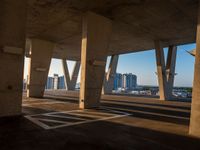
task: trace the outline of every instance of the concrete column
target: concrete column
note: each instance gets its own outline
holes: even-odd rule
[[[65,83],[66,89],[68,89],[69,91],[70,85],[70,76],[68,66],[66,60],[67,59],[62,59],[63,73],[64,73]]]
[[[194,77],[193,86],[192,100],[191,113],[190,122],[189,133],[192,135],[200,138],[200,3],[199,3],[198,20],[197,30],[196,45],[195,65]]]
[[[165,100],[168,99],[167,94],[167,79],[165,65],[164,51],[162,46],[160,42],[159,41],[155,41],[155,49],[156,55],[157,71],[158,80],[159,88],[160,98],[161,100]]]
[[[177,52],[177,46],[169,46],[168,54],[167,59],[166,69],[167,77],[167,82],[168,86],[167,93],[168,91],[167,95],[169,96],[167,96],[169,99],[172,98],[173,87],[174,83],[175,73],[176,60]]]
[[[158,79],[159,87],[160,99],[163,100],[168,100],[171,98],[172,94],[173,86],[174,82],[175,70],[176,61],[177,47],[175,46],[169,46],[168,54],[167,59],[167,63],[165,66],[165,62],[164,51],[162,45],[159,41],[155,41],[155,50],[156,54],[157,70]]]
[[[77,81],[78,76],[80,67],[80,61],[76,61],[73,69],[71,77],[70,76],[66,60],[64,58],[62,61],[63,66],[63,70],[65,78],[65,83],[67,90],[75,90],[75,88]]]
[[[117,67],[119,56],[120,55],[113,55],[112,54],[111,59],[108,70],[105,76],[103,90],[102,89],[102,94],[107,94],[112,93],[112,92],[114,85],[114,77],[116,73]]]
[[[43,97],[44,92],[47,79],[50,65],[54,47],[54,43],[50,43],[52,42],[37,39],[33,39],[31,40],[30,57],[29,69],[28,82],[27,97]]]
[[[27,8],[26,0],[14,1],[16,0],[2,0],[0,6],[0,70],[0,117],[5,116],[21,115],[22,93],[23,74],[24,56],[25,43],[26,15],[26,6]]]
[[[83,19],[82,45],[81,54],[81,75],[80,104],[80,108],[89,108],[98,107],[100,103],[100,99],[101,95],[103,80],[104,79],[106,62],[107,54],[112,26],[112,22],[108,19],[102,16],[100,16],[90,12],[89,12],[87,13],[86,13]]]

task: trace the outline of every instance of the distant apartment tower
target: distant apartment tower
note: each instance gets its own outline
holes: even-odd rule
[[[54,78],[52,77],[48,77],[46,85],[46,89],[53,89],[54,85]]]
[[[55,90],[59,89],[58,88],[59,79],[59,75],[58,74],[54,74],[53,79],[54,77],[53,88]]]
[[[131,73],[126,74],[128,73],[122,75],[122,82],[123,86],[122,87],[126,90],[134,90],[132,89],[136,88],[137,84],[137,76]]]
[[[65,81],[64,76],[59,77],[58,74],[54,74],[54,76],[53,77],[49,77],[47,78],[46,89],[55,89],[53,90],[61,89],[65,89]]]
[[[58,78],[58,89],[65,89],[66,85],[65,87],[65,80],[64,76],[62,76]]]
[[[116,73],[114,77],[114,90],[119,90],[117,89],[122,87],[122,74],[118,73]]]

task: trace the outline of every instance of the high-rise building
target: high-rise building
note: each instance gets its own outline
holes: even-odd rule
[[[122,87],[126,90],[133,90],[137,85],[137,76],[131,73],[126,74],[128,73],[122,75],[122,80],[123,86]]]
[[[122,87],[122,74],[118,73],[116,73],[114,77],[114,90],[118,90],[117,89]]]
[[[122,88],[126,90],[133,90],[137,85],[137,76],[131,73],[122,74],[118,73],[116,73],[114,79],[114,90],[116,90],[120,88]]]
[[[53,88],[55,90],[59,89],[58,88],[59,78],[58,74],[54,74],[53,79],[54,77]]]
[[[54,78],[52,77],[48,77],[47,80],[46,87],[44,88],[49,89],[53,89],[54,85]]]
[[[44,88],[49,89],[56,89],[54,90],[59,89],[65,89],[66,85],[65,87],[65,81],[64,76],[60,76],[59,78],[58,74],[54,74],[54,76],[52,77],[48,77],[47,80],[46,87]]]
[[[122,88],[126,90],[133,90],[137,85],[137,76],[131,73],[122,74],[120,73],[116,73],[114,76],[114,84],[113,82],[114,86],[113,89],[115,90],[119,90],[117,89]],[[65,79],[64,76],[60,76],[60,78],[58,74],[54,74],[54,76],[52,77],[48,77],[46,85],[46,89],[55,89],[53,90],[61,89],[65,89],[66,87],[65,83]],[[78,88],[77,86],[76,88]]]
[[[65,89],[66,88],[65,84],[65,80],[64,76],[62,76],[58,78],[58,89]]]

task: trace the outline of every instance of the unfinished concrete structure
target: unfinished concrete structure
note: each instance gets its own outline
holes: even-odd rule
[[[43,97],[44,92],[47,78],[51,61],[52,56],[54,47],[55,46],[54,43],[47,41],[35,39],[31,39],[30,46],[29,55],[30,59],[29,66],[29,71],[27,89],[27,97]]]
[[[19,2],[15,1],[3,1],[0,6],[0,68],[1,72],[0,91],[0,116],[5,116],[18,115],[21,113],[22,97],[22,91],[23,71],[25,42],[26,28],[26,0],[23,0]]]
[[[83,29],[82,38],[81,59],[81,80],[80,101],[80,108],[89,108],[98,107],[100,103],[99,99],[100,99],[102,88],[105,72],[105,68],[106,64],[107,54],[112,28],[112,24],[111,20],[106,18],[102,16],[100,16],[90,12],[86,13],[83,19]]]
[[[80,61],[76,61],[71,75],[70,75],[67,62],[64,58],[62,61],[63,69],[65,80],[66,89],[69,90],[75,90],[75,88],[77,81],[78,76],[80,68]]]
[[[170,99],[172,95],[172,91],[174,82],[175,71],[176,59],[177,47],[175,46],[169,46],[168,50],[167,61],[165,65],[165,60],[164,51],[162,45],[163,44],[158,41],[155,41],[155,51],[156,55],[157,71],[159,87],[160,97],[161,100],[168,100]]]
[[[20,115],[21,109],[23,60],[25,43],[27,40],[26,55],[31,58],[31,62],[28,92],[28,96],[39,97],[43,95],[45,79],[47,75],[51,57],[55,58],[81,61],[81,79],[80,102],[80,108],[91,108],[99,106],[102,87],[105,71],[106,60],[107,56],[125,53],[148,50],[156,48],[157,64],[160,89],[161,99],[168,99],[168,92],[171,91],[174,75],[175,52],[174,47],[170,50],[169,63],[166,67],[163,62],[163,47],[175,46],[195,42],[195,36],[197,32],[197,44],[194,85],[190,134],[200,137],[199,102],[200,85],[199,72],[200,68],[199,27],[199,20],[197,23],[197,16],[200,18],[198,0],[183,0],[179,1],[175,0],[122,0],[112,1],[107,0],[69,1],[68,0],[58,1],[20,0],[22,1],[2,0],[0,7],[0,63],[1,76],[0,85],[0,116]],[[170,69],[170,74],[166,74],[166,69]],[[29,55],[30,47],[33,52]],[[3,78],[6,74],[7,78]],[[198,28],[196,33],[197,24]]]

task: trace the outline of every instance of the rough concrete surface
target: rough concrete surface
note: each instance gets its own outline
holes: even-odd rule
[[[78,94],[74,92],[67,94],[64,92],[56,93],[50,92],[46,92],[44,99],[23,98],[23,116],[16,118],[6,118],[0,120],[0,150],[7,150],[13,149],[18,150],[42,150],[46,149],[50,150],[79,149],[92,149],[90,150],[106,149],[121,150],[126,149],[135,150],[133,149],[142,150],[173,150],[177,149],[184,150],[200,150],[200,140],[188,136],[188,129],[190,113],[190,103],[182,102],[163,101],[153,98],[148,98],[106,95],[102,97],[101,103],[101,107],[106,107],[110,109],[126,112],[132,114],[129,116],[113,119],[82,124],[54,129],[50,130],[46,130],[26,119],[24,116],[29,115],[38,114],[57,111],[76,110],[78,109]],[[58,93],[61,96],[57,96]]]

